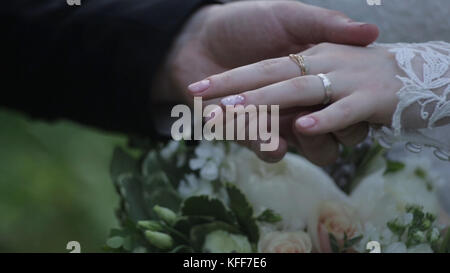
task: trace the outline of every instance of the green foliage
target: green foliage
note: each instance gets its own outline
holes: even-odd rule
[[[252,206],[238,188],[231,184],[224,185],[217,183],[217,190],[225,187],[229,202],[228,206],[220,199],[205,195],[193,196],[183,200],[175,189],[179,181],[187,171],[187,160],[174,173],[173,166],[180,164],[177,158],[177,153],[188,154],[192,152],[186,145],[180,145],[175,153],[164,159],[159,156],[159,149],[153,149],[138,161],[122,150],[116,150],[111,167],[111,174],[117,189],[121,197],[121,206],[118,214],[122,224],[122,229],[113,231],[107,241],[105,249],[114,252],[200,252],[206,236],[213,231],[221,230],[234,234],[242,234],[249,238],[250,242],[256,243],[259,237],[259,232]],[[279,216],[272,212],[268,211],[261,216],[262,220],[274,222],[278,220]]]
[[[108,234],[108,229],[118,225],[113,210],[118,200],[108,172],[109,163],[115,146],[125,146],[126,138],[79,125],[66,121],[45,122],[37,119],[32,119],[11,111],[1,110],[0,115],[0,201],[0,213],[1,217],[0,232],[0,252],[58,252],[67,253],[66,244],[73,240],[80,242],[82,252],[99,252]]]
[[[281,215],[280,215],[272,210],[271,209],[267,209],[263,211],[256,219],[261,222],[276,223],[281,221],[282,219]]]
[[[405,223],[398,218],[393,219],[387,223],[387,227],[391,230],[391,232],[398,236],[399,241],[405,241],[406,246],[409,248],[419,244],[425,243],[429,244],[436,252],[439,248],[439,245],[442,240],[441,235],[438,229],[437,230],[436,216],[423,210],[423,207],[417,206],[407,206],[406,209],[406,213],[412,214],[412,219],[409,223]]]
[[[362,235],[356,236],[352,238],[348,238],[347,234],[345,233],[344,232],[344,237],[342,241],[338,241],[338,239],[331,233],[328,234],[329,238],[330,246],[333,253],[346,253],[349,251],[357,244],[361,241],[363,237]]]
[[[401,162],[396,161],[386,160],[386,169],[384,173],[384,175],[398,172],[404,169],[405,168],[405,164]]]
[[[447,229],[447,230],[443,239],[441,245],[439,249],[439,252],[444,253],[450,253],[450,229]]]
[[[182,215],[189,216],[208,216],[223,222],[230,224],[235,224],[236,220],[234,216],[225,206],[222,201],[218,199],[212,198],[208,196],[203,195],[199,196],[195,196],[191,197],[184,201],[181,211]]]
[[[253,208],[245,196],[235,185],[228,183],[226,186],[227,191],[230,202],[230,208],[234,213],[240,226],[248,237],[251,243],[255,243],[259,240],[259,229],[257,225],[256,220],[253,215]]]
[[[232,233],[240,234],[241,233],[239,229],[235,226],[231,225],[230,224],[218,221],[216,221],[209,223],[195,226],[191,229],[190,234],[190,238],[192,246],[199,251],[201,251],[202,246],[204,242],[205,237],[210,233],[217,230],[223,230]]]

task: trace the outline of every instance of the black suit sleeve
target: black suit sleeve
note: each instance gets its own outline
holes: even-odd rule
[[[34,117],[49,119],[65,118],[109,130],[150,135],[154,135],[155,131],[151,123],[150,83],[181,26],[196,9],[213,1],[207,0],[81,0],[81,6],[69,6],[65,0],[13,0],[0,4],[0,20],[1,40],[0,65],[4,68],[1,77],[0,106],[23,111]]]

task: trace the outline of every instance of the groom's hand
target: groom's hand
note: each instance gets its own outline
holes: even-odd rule
[[[378,30],[376,26],[369,24],[354,22],[340,12],[327,10],[293,1],[245,1],[221,5],[211,5],[201,8],[190,18],[177,38],[156,83],[160,92],[153,92],[152,96],[159,101],[176,99],[180,102],[193,104],[192,92],[188,92],[187,87],[190,83],[199,81],[210,75],[219,73],[236,67],[266,59],[283,56],[301,51],[316,43],[327,42],[357,45],[366,45],[371,43],[378,37]],[[283,157],[287,148],[286,142],[281,140],[279,149],[264,155],[259,153],[260,157],[276,161]],[[268,63],[260,68],[270,73],[271,67]],[[205,85],[199,85],[198,89],[207,89]],[[217,102],[213,100],[209,103]]]

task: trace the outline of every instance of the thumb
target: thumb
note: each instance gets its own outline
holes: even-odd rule
[[[377,26],[372,24],[357,22],[354,21],[341,12],[326,9],[315,6],[290,1],[288,2],[279,2],[274,7],[274,13],[290,38],[297,43],[304,44],[310,43],[315,44],[325,42],[344,44],[365,46],[375,41],[380,33]]]

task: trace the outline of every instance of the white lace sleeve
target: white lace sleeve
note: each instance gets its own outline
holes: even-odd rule
[[[450,90],[450,44],[445,42],[430,42],[418,44],[376,44],[387,48],[394,53],[399,67],[403,70],[404,75],[397,75],[398,79],[404,84],[397,94],[399,101],[390,128],[384,127],[371,130],[374,136],[384,147],[390,147],[393,143],[401,141],[406,143],[406,148],[413,152],[420,152],[423,147],[431,147],[437,157],[443,160],[450,160],[450,100],[449,96]]]

